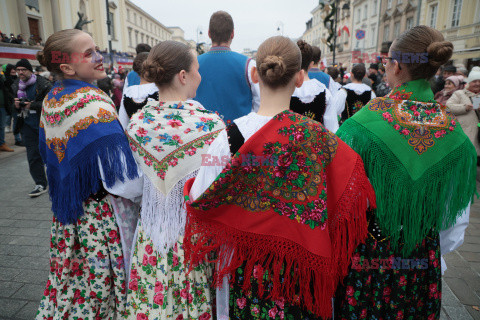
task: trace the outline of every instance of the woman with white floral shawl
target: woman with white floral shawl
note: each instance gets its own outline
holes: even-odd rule
[[[194,51],[184,44],[173,41],[164,41],[153,48],[143,66],[144,77],[158,86],[160,101],[149,101],[140,111],[133,115],[127,127],[127,133],[131,149],[145,176],[144,189],[141,216],[137,229],[137,239],[132,260],[125,319],[210,319],[212,315],[209,270],[206,264],[201,264],[195,267],[187,274],[188,268],[184,262],[183,239],[186,220],[186,214],[183,202],[183,190],[185,182],[196,175],[209,146],[218,134],[225,127],[219,115],[205,109],[197,102],[186,100],[194,97],[201,78],[198,72],[199,65]]]

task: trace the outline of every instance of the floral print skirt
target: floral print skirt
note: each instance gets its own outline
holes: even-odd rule
[[[125,319],[154,320],[173,319],[178,320],[194,319],[207,320],[212,318],[212,303],[210,285],[212,281],[210,267],[201,263],[187,274],[188,268],[185,264],[183,246],[183,236],[181,236],[175,246],[162,256],[156,251],[152,242],[144,232],[139,221],[137,229],[137,238],[132,259],[128,292],[127,308],[124,315]]]
[[[45,319],[113,319],[124,311],[126,301],[125,276],[123,257],[119,231],[111,205],[106,198],[98,202],[89,197],[84,203],[84,213],[75,224],[64,225],[53,218],[51,233],[50,254],[50,272],[46,287],[36,316],[36,320]]]
[[[244,281],[244,263],[241,267],[237,268],[235,278],[234,284],[230,286],[229,299],[229,319],[277,319],[297,320],[298,319],[307,320],[322,319],[307,311],[298,306],[286,304],[283,298],[274,301],[267,299],[260,299],[258,296],[258,285],[256,277],[251,277],[251,288],[248,292],[244,293],[242,288]],[[269,296],[268,276],[265,272],[263,279],[265,289],[264,296]],[[254,268],[254,274],[260,270],[260,265]]]
[[[335,319],[365,319],[388,320],[413,319],[432,320],[440,318],[441,300],[441,272],[439,238],[438,232],[432,231],[407,258],[392,249],[389,239],[382,236],[377,226],[374,232],[370,232],[365,243],[360,245],[353,256],[349,273],[337,291],[335,302]]]

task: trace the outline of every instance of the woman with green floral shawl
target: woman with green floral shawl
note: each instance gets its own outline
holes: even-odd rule
[[[335,319],[439,319],[441,303],[441,284],[439,231],[451,227],[469,205],[475,192],[476,156],[474,147],[457,122],[455,116],[435,101],[427,79],[433,76],[438,68],[450,59],[454,46],[445,40],[439,31],[425,26],[418,26],[405,32],[394,41],[384,62],[388,83],[393,89],[386,97],[374,99],[345,123],[336,134],[362,156],[367,174],[375,190],[377,207],[368,218],[369,234],[366,242],[358,247],[352,259],[349,274],[336,294]]]

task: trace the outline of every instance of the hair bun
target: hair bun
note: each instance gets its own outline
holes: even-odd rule
[[[259,70],[264,79],[269,82],[273,82],[277,81],[284,76],[286,71],[286,67],[285,63],[282,58],[277,56],[269,55],[263,61],[259,67]]]
[[[165,70],[161,65],[154,61],[147,59],[147,60],[143,62],[143,66],[142,68],[143,72],[143,76],[148,82],[161,83],[163,78],[165,74]]]
[[[47,66],[45,55],[43,50],[41,50],[36,53],[36,58],[38,62],[39,60],[39,63],[43,66],[47,67]]]
[[[437,41],[432,43],[427,47],[428,59],[428,63],[432,66],[437,68],[443,65],[449,61],[453,53],[453,48],[454,48],[452,43],[448,41]]]

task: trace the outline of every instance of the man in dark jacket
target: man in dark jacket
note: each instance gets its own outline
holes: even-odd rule
[[[48,80],[43,77],[33,73],[33,69],[30,63],[27,59],[20,59],[16,65],[16,70],[18,78],[12,86],[13,91],[15,95],[15,107],[23,119],[23,124],[21,127],[22,137],[27,150],[27,156],[29,164],[30,173],[35,183],[35,187],[29,194],[30,197],[37,197],[47,191],[47,181],[43,162],[39,150],[39,126],[43,100],[53,86]]]

